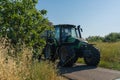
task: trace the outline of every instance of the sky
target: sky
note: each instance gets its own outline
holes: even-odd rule
[[[120,32],[120,0],[39,0],[37,6],[35,7],[39,10],[44,9],[46,9],[48,12],[46,16],[54,25],[61,24],[68,24],[81,25],[82,29],[83,27],[83,32],[82,34],[84,38],[88,37],[89,36],[104,36],[112,32]]]

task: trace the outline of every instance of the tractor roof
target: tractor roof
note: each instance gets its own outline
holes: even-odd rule
[[[59,25],[54,25],[54,27],[59,27],[57,26],[62,27],[74,27],[75,28],[77,26],[70,24],[57,24]]]

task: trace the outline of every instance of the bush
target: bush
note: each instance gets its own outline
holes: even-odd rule
[[[106,37],[94,36],[90,36],[87,38],[86,39],[87,41],[92,42],[115,42],[120,41],[120,33],[111,33],[105,36]]]
[[[120,41],[120,33],[111,33],[107,35],[106,34],[104,41],[105,42],[115,42]]]
[[[43,16],[48,12],[45,10],[38,11],[35,6],[37,4],[37,0],[0,0],[0,36],[2,37],[9,38],[11,41],[12,45],[19,45],[19,46],[23,44],[25,44],[27,46],[31,46],[34,50],[35,53],[39,53],[37,52],[41,51],[42,47],[44,46],[45,42],[40,36],[46,29],[50,28],[49,21],[48,19]]]
[[[97,36],[88,36],[90,37],[86,38],[87,41],[94,42],[101,42],[105,39],[103,37]]]

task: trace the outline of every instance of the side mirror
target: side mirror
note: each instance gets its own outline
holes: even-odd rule
[[[80,29],[82,33],[83,31],[82,27],[81,29]]]

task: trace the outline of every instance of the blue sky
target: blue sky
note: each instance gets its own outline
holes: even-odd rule
[[[81,25],[84,31],[82,34],[84,38],[90,36],[103,36],[108,34],[112,32],[120,32],[120,0],[39,0],[37,7],[37,9],[41,10],[42,9],[46,9],[48,12],[46,18],[47,16],[49,20],[55,24],[70,24]]]

